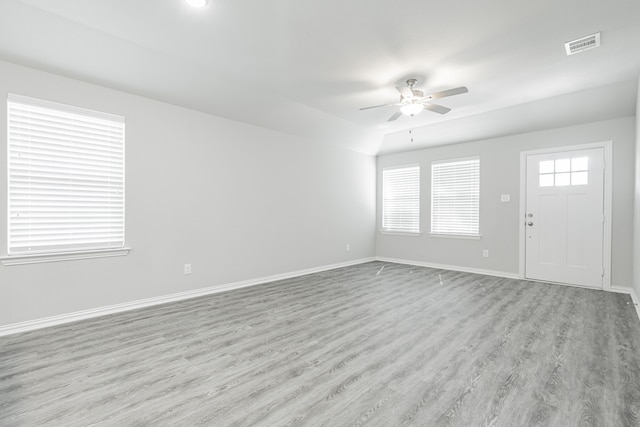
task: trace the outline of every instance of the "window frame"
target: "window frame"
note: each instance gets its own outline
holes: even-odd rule
[[[125,117],[10,93],[7,98],[7,217],[6,256],[0,257],[2,265],[13,265],[128,255],[130,250],[125,243]],[[54,213],[47,213],[44,225],[40,225],[39,230],[45,230],[32,250],[18,245],[14,239],[18,223],[12,222],[15,212],[16,194],[24,193],[21,199],[31,203],[35,194],[35,202],[52,207]],[[74,237],[58,239],[55,233],[59,234],[54,218],[70,218],[66,213],[73,212],[74,207],[102,206],[97,213],[108,218],[97,223],[93,221],[76,222],[69,228],[63,225],[58,230],[69,232],[80,229],[84,234],[80,240]],[[29,181],[23,184],[24,178],[11,178],[14,170],[34,171],[46,177],[36,191]],[[13,132],[18,132],[19,126],[35,126],[36,131],[44,132],[35,137],[30,134],[22,141],[14,139]],[[115,230],[116,242],[110,237],[98,237],[105,232],[93,228],[93,224]],[[22,161],[12,160],[12,152],[20,151],[24,154],[26,149],[32,152]],[[101,175],[106,181],[95,181],[99,170],[107,159],[109,166]],[[109,217],[115,209],[121,213],[121,219],[114,222]],[[69,129],[60,140],[56,134],[65,127]],[[99,239],[92,243],[85,243],[90,236]],[[83,168],[88,171],[93,167],[93,172],[77,174]],[[31,148],[34,139],[39,139],[36,149]],[[50,245],[43,243],[53,237],[57,238]],[[121,184],[112,184],[117,177],[121,177]],[[29,224],[26,231],[39,229]],[[105,126],[113,126],[107,131],[98,129]],[[115,172],[110,168],[112,164],[121,171]],[[41,165],[32,170],[31,162]],[[65,162],[75,169],[65,169]],[[21,184],[24,191],[15,193]],[[104,133],[88,134],[87,130]],[[69,206],[71,210],[64,210],[65,203]],[[106,187],[110,192],[103,196]],[[51,127],[44,120],[51,120]],[[79,194],[74,188],[82,188]],[[119,194],[115,199],[110,194]],[[89,145],[89,139],[96,141]],[[108,188],[101,182],[108,182]],[[75,232],[66,236],[76,236]]]
[[[431,161],[431,180],[430,231],[429,235],[435,237],[470,239],[481,239],[480,226],[480,182],[481,178],[480,169],[480,156],[471,156],[473,157],[455,158]],[[439,222],[436,216],[439,213],[435,209],[443,204],[443,197],[438,194],[444,189],[435,187],[440,182],[442,185],[442,176],[436,178],[436,174],[443,172],[437,170],[443,166],[447,166],[451,167],[456,164],[467,164],[472,163],[476,165],[466,169],[475,169],[476,174],[471,183],[465,183],[464,185],[458,186],[457,191],[473,189],[475,185],[475,192],[467,197],[462,197],[464,203],[468,203],[463,209],[471,209],[471,213],[474,214],[471,220],[460,221],[465,223],[477,224],[468,231],[463,231],[464,225],[447,229],[439,223],[455,216],[457,212],[445,213],[440,213],[439,216],[443,217]],[[458,177],[470,172],[468,171],[458,169],[453,171]],[[448,184],[456,186],[456,184],[448,180]],[[435,199],[441,198],[439,202]]]
[[[405,165],[392,166],[383,168],[381,176],[382,186],[381,221],[380,225],[381,227],[380,232],[383,234],[390,234],[414,236],[421,236],[421,217],[420,213],[421,197],[421,168],[419,164],[407,164]],[[412,184],[417,186],[416,194],[410,195],[409,203],[413,203],[413,213],[408,213],[415,215],[413,219],[409,218],[414,224],[410,227],[393,227],[397,224],[388,224],[385,219],[390,217],[386,213],[390,207],[386,205],[389,198],[386,197],[385,191],[388,187],[386,185],[385,175],[390,172],[395,171],[408,171],[413,170],[417,171],[416,176],[409,176],[414,181]],[[402,212],[400,216],[407,215],[407,212]],[[402,220],[396,217],[396,221],[402,222]],[[407,196],[402,200],[407,203]],[[394,206],[397,211],[398,206]],[[407,185],[406,182],[402,185]]]

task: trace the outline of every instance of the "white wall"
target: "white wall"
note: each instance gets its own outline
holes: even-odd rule
[[[452,266],[464,269],[490,271],[517,275],[519,271],[519,212],[520,152],[555,146],[563,146],[612,140],[614,169],[613,188],[612,285],[628,287],[632,284],[632,244],[629,232],[633,224],[633,208],[635,121],[633,117],[616,119],[583,125],[460,144],[444,146],[404,153],[381,156],[378,160],[378,184],[381,179],[381,172],[384,167],[418,162],[421,166],[421,225],[422,235],[418,237],[377,234],[377,256]],[[473,240],[430,237],[428,233],[430,226],[430,164],[434,160],[473,156],[480,156],[481,165],[480,224],[481,240]],[[511,194],[511,203],[500,203],[500,194]],[[482,249],[489,249],[489,258],[482,258]],[[381,213],[381,206],[378,202],[377,211]]]
[[[633,206],[634,206],[633,249],[633,264],[634,268],[633,275],[633,286],[636,296],[640,297],[640,77],[639,79],[637,96],[636,111],[635,159],[635,196]]]
[[[8,92],[69,104],[126,116],[126,241],[133,251],[124,257],[17,266],[0,266],[0,326],[121,303],[370,257],[374,256],[375,198],[375,158],[331,147],[330,140],[323,149],[295,137],[7,63],[0,62],[0,98],[5,99]],[[6,148],[0,151],[0,224],[6,224]],[[6,255],[6,226],[0,228],[0,256]],[[182,275],[183,263],[192,263],[193,275]],[[0,117],[6,117],[6,101],[0,100]],[[0,134],[6,135],[6,120],[0,120]],[[344,249],[347,243],[352,247],[350,253]]]

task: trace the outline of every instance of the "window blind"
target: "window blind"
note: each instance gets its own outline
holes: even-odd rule
[[[8,101],[8,255],[50,253],[119,248],[124,247],[124,143],[125,121],[122,117],[10,94]]]
[[[453,160],[432,163],[431,229],[434,234],[475,235],[479,235],[479,206],[480,162],[478,157]]]
[[[383,179],[382,231],[416,233],[420,232],[420,166],[405,166],[407,167],[389,168],[384,169],[382,174]]]

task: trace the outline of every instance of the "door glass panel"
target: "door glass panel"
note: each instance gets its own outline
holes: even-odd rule
[[[548,161],[541,161],[539,164],[539,172],[540,174],[553,173],[554,171],[554,163],[553,159]]]
[[[568,172],[571,170],[571,166],[570,159],[559,159],[555,161],[555,172]]]
[[[576,185],[588,185],[588,169],[589,157],[575,157],[577,158],[566,159],[548,160],[539,162],[539,187],[563,186]]]
[[[553,187],[554,185],[554,174],[544,174],[539,176],[539,183],[540,187]]]

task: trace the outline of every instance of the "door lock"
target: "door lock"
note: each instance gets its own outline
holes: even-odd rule
[[[532,223],[531,221],[526,224],[529,226],[533,226],[533,221]]]

